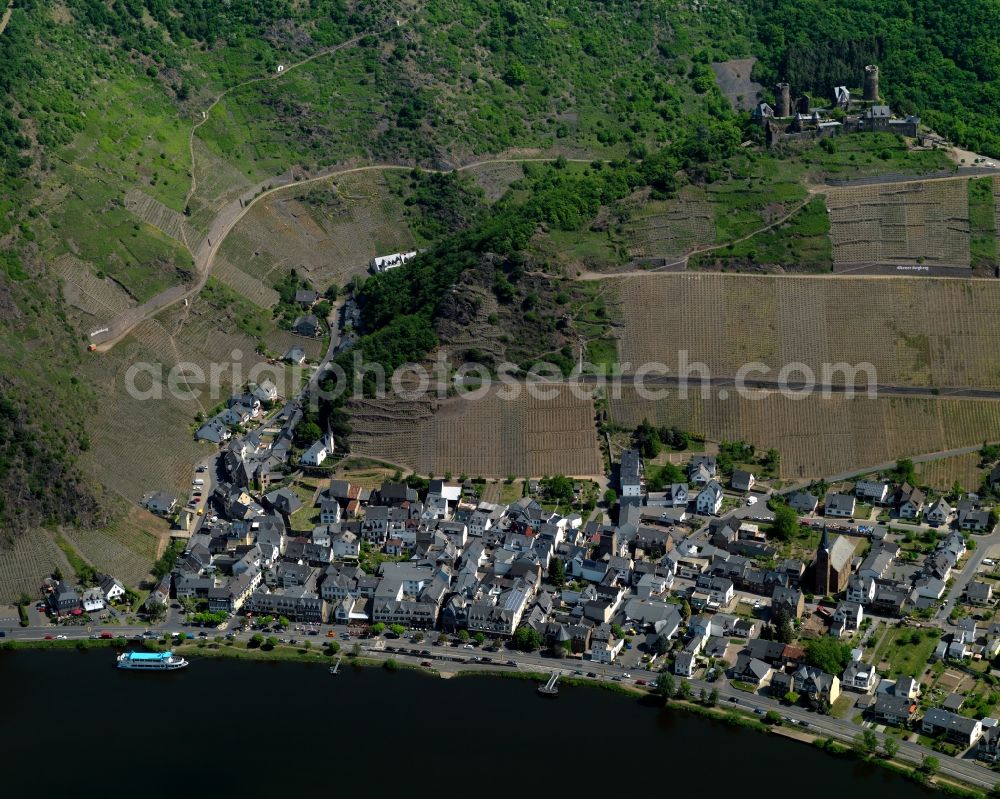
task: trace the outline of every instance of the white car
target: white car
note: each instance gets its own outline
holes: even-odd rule
[[[67,636],[64,634],[60,634],[56,636],[57,641],[58,640],[67,640]]]
[[[746,503],[747,506],[751,506],[757,503],[757,496],[751,496],[747,498]]]

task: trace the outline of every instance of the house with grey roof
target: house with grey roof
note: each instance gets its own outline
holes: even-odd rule
[[[824,507],[824,515],[835,517],[852,517],[855,511],[856,503],[855,497],[852,495],[836,493],[831,493],[826,496]]]
[[[941,735],[951,742],[965,748],[972,746],[984,734],[981,720],[966,717],[941,708],[930,708],[925,713],[921,721],[921,729],[924,734],[932,736]]]

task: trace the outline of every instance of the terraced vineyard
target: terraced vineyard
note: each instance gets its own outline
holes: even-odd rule
[[[796,361],[808,365],[820,380],[824,363],[872,364],[879,384],[1000,387],[1000,366],[992,353],[1000,330],[1000,285],[988,281],[794,278],[711,274],[658,274],[614,280],[626,326],[619,353],[634,368],[643,363],[658,362],[676,369],[678,353],[686,351],[688,362],[702,362],[717,376],[733,376],[742,365],[758,360],[770,367],[772,380],[783,366]],[[833,370],[829,382],[842,383],[845,375]]]
[[[269,285],[241,270],[222,256],[217,256],[213,264],[212,275],[253,303],[263,308],[270,308],[277,304],[279,297],[278,293]]]
[[[269,286],[292,267],[304,274],[321,291],[334,282],[343,286],[353,275],[363,274],[373,256],[412,249],[415,241],[403,222],[402,201],[389,189],[381,172],[371,171],[344,175],[316,185],[289,188],[263,200],[252,208],[227,239],[221,250],[221,257],[231,265]]]
[[[676,258],[684,255],[697,245],[711,244],[715,239],[715,209],[705,196],[704,192],[693,187],[685,187],[676,198],[659,201],[651,201],[643,205],[640,213],[632,220],[628,237],[633,243],[629,250],[632,257],[657,257]]]
[[[202,236],[186,222],[184,215],[167,207],[157,200],[140,190],[133,188],[125,195],[125,207],[139,218],[155,227],[172,238],[183,243],[193,252],[197,251]]]
[[[204,407],[197,401],[177,399],[164,387],[162,399],[139,399],[131,397],[126,390],[126,372],[135,363],[164,364],[164,376],[171,365],[187,355],[175,351],[166,332],[157,321],[148,321],[137,327],[133,334],[112,351],[101,358],[84,361],[84,368],[99,398],[98,411],[93,420],[91,448],[81,457],[81,465],[88,473],[130,502],[137,502],[144,493],[160,489],[179,492],[189,484],[191,466],[207,451],[195,443],[192,436],[195,414]],[[139,377],[135,384],[142,389],[148,387],[148,382]]]
[[[420,474],[448,472],[497,477],[509,475],[541,476],[551,474],[594,475],[603,472],[602,458],[595,431],[593,401],[576,397],[565,387],[555,387],[552,399],[532,398],[525,392],[515,400],[503,400],[494,392],[478,400],[452,398],[433,408],[428,404],[367,404],[352,409],[352,452],[412,466]]]
[[[63,295],[70,307],[82,312],[86,320],[81,322],[81,328],[91,328],[110,321],[127,309],[135,304],[127,292],[111,279],[98,277],[88,264],[69,254],[62,256],[53,263],[53,270],[62,279]]]
[[[820,477],[890,462],[901,457],[973,445],[1000,437],[1000,403],[991,401],[894,398],[875,399],[834,397],[825,399],[818,396],[796,399],[758,392],[753,398],[739,397],[720,398],[715,391],[703,399],[698,391],[682,401],[673,390],[668,398],[657,400],[642,399],[629,387],[619,397],[608,400],[613,421],[632,428],[645,417],[660,425],[675,425],[689,431],[703,434],[713,441],[745,439],[761,447],[776,447],[780,452],[783,478]]]
[[[852,186],[830,190],[828,196],[835,263],[865,263],[908,262],[948,266],[970,266],[969,214],[967,180],[946,180],[896,184]]]
[[[116,576],[127,585],[136,586],[145,580],[153,563],[162,550],[161,541],[166,541],[169,536],[169,523],[137,508],[131,508],[125,515],[108,527],[97,529],[74,528],[70,534],[75,548],[96,570]]]
[[[33,598],[38,595],[39,587],[44,578],[50,576],[57,567],[68,574],[68,564],[49,534],[40,530],[16,537],[10,546],[5,545],[0,550],[0,603],[10,603],[15,601],[23,591]]]

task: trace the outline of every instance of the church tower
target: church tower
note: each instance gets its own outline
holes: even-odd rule
[[[818,547],[814,564],[814,582],[816,595],[826,596],[830,592],[830,578],[832,545],[825,525],[824,530]]]

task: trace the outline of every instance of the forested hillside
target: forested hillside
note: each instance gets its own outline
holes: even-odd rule
[[[756,22],[754,50],[761,58],[757,75],[769,87],[779,80],[788,80],[794,92],[811,91],[828,97],[834,85],[860,86],[864,64],[880,65],[882,93],[898,112],[920,115],[930,127],[970,149],[1000,157],[1000,36],[1000,2],[989,0],[752,0],[749,6]]]

